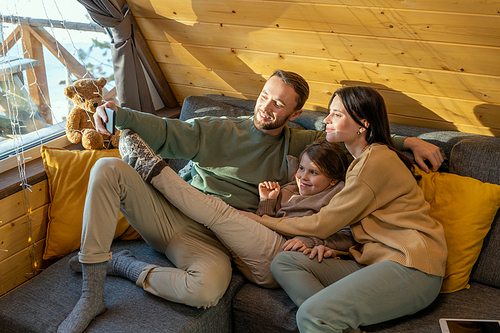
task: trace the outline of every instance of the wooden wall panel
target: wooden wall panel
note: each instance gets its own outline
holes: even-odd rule
[[[35,253],[33,253],[29,247],[0,262],[0,296],[25,282],[38,273],[38,271],[33,272],[33,259],[37,268],[40,267],[42,260],[42,251],[44,240],[40,240],[35,247]],[[32,296],[36,298],[36,295]]]
[[[277,68],[295,71],[302,74],[309,81],[320,81],[338,84],[349,81],[352,85],[356,80],[361,83],[375,85],[380,88],[399,90],[415,93],[425,93],[433,96],[462,99],[475,100],[482,103],[500,103],[500,76],[473,75],[447,71],[440,71],[364,62],[343,61],[317,57],[308,57],[235,49],[195,46],[183,46],[179,44],[169,44],[162,42],[151,42],[156,60],[161,64],[183,65],[191,67],[205,68],[213,72],[218,70],[231,71],[237,74],[236,83],[247,84],[242,81],[241,75],[246,72],[250,76],[263,77],[254,73],[270,73]],[[166,76],[172,76],[164,65]],[[185,83],[173,80],[172,83]],[[258,83],[262,81],[251,80]]]
[[[47,179],[33,185],[26,193],[20,191],[6,197],[0,201],[0,296],[30,279],[35,275],[39,273],[38,269],[41,265],[48,220],[48,208],[50,200],[48,192],[48,188]],[[28,204],[26,201],[27,194]]]
[[[500,1],[496,0],[457,0],[455,1],[443,0],[349,0],[349,5],[353,7],[367,7],[435,11],[450,13],[486,14],[493,15],[499,14],[500,8]],[[135,14],[142,17],[173,18],[171,15],[181,15],[178,13],[174,14],[172,2],[167,2],[160,0],[142,0],[138,1],[129,2]],[[245,0],[233,1],[221,0],[214,4],[213,2],[201,0],[196,0],[192,1],[175,1],[175,10],[181,8],[192,11],[192,8],[205,9],[197,11],[201,13],[215,8],[220,9],[222,5],[227,6],[231,5],[232,10],[241,3],[245,4],[249,2],[255,5],[256,1],[249,1]],[[305,3],[305,0],[263,0],[258,2],[260,7],[265,7],[269,3],[279,3],[285,5],[289,5]],[[346,6],[346,0],[317,0],[307,2],[308,3]]]
[[[451,129],[497,136],[500,131],[500,63],[500,1],[432,0],[381,1],[353,0],[347,5],[339,0],[322,0],[308,1],[223,0],[216,2],[201,0],[166,1],[156,0],[128,0],[130,6],[145,37],[179,101],[191,94],[215,93],[255,99],[267,77],[277,68],[295,71],[304,76],[310,84],[312,92],[306,108],[324,111],[332,92],[342,85],[367,84],[379,89],[390,107],[391,121],[442,129]]]
[[[193,26],[203,23],[210,23],[248,26],[254,29],[275,27],[285,29],[304,31],[329,32],[335,33],[434,41],[454,42],[467,44],[500,46],[500,41],[497,37],[500,33],[498,13],[491,15],[472,15],[468,13],[439,12],[426,10],[403,10],[385,7],[322,4],[313,2],[301,3],[291,3],[275,1],[176,1],[151,0],[149,8],[145,6],[134,6],[139,3],[147,5],[148,1],[130,1],[135,16],[155,20],[175,22],[189,26]]]
[[[23,216],[0,227],[0,261],[1,261],[31,245],[30,236],[35,243],[45,238],[46,234],[48,218],[48,204],[46,204],[32,212],[31,217],[31,235],[28,224],[28,218],[27,214],[23,215]]]
[[[386,101],[391,121],[402,124],[434,128],[442,130],[453,130],[488,135],[500,136],[500,129],[484,125],[490,122],[499,122],[500,108],[488,104],[480,105],[465,100],[461,101],[450,99],[429,97],[424,95],[409,94],[379,89]],[[197,84],[171,84],[171,88],[178,99],[182,100],[190,95],[216,94],[255,100],[259,93],[244,93],[234,90],[224,90],[222,86],[216,87],[205,86],[214,82],[204,80],[200,74]],[[312,93],[309,100],[305,105],[306,109],[326,112],[326,106],[319,106],[318,101],[328,101],[333,92],[340,86],[311,82]],[[475,114],[475,118],[470,118],[471,113]]]
[[[28,190],[26,192],[20,191],[12,195],[0,200],[0,225],[7,223],[21,216],[25,215],[28,209],[34,210],[50,201],[49,197],[47,180],[35,184]],[[28,208],[25,198],[26,193],[29,204]]]
[[[461,45],[438,42],[424,42],[420,40],[397,39],[391,38],[376,38],[372,36],[344,35],[332,33],[290,30],[274,28],[256,29],[252,27],[209,23],[201,23],[191,26],[187,22],[183,23],[177,21],[139,18],[138,22],[145,29],[144,35],[150,41],[163,41],[169,43],[178,43],[187,48],[199,46],[224,47],[228,48],[268,52],[343,60],[378,63],[410,67],[414,67],[456,72],[491,75],[499,75],[500,71],[497,60],[499,47],[468,45]],[[150,43],[153,53],[158,45]],[[277,39],[282,42],[276,44]]]

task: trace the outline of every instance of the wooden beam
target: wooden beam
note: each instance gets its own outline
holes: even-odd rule
[[[151,51],[148,44],[131,12],[130,13],[131,21],[133,26],[134,36],[141,61],[147,72],[165,106],[172,108],[178,107],[179,104],[168,83],[164,76]]]
[[[55,40],[55,38],[48,33],[42,28],[36,27],[30,27],[31,32],[33,36],[49,50],[53,55],[79,79],[83,78],[85,76],[93,78],[91,74],[87,71],[85,67],[78,62],[62,45]]]
[[[109,92],[105,93],[103,93],[103,99],[106,101],[116,98],[117,94],[116,87],[113,87]]]
[[[32,35],[50,51],[71,73],[75,75],[78,79],[87,78],[93,79],[94,78],[90,72],[77,60],[51,35],[42,28],[36,27],[30,27]],[[105,96],[109,93],[107,89],[103,88],[103,96]]]
[[[48,124],[53,124],[50,106],[50,100],[46,74],[42,43],[33,36],[31,27],[22,25],[21,27],[23,31],[23,47],[25,50],[25,58],[29,58],[39,60],[41,64],[41,66],[32,69],[26,70],[28,81],[30,96],[37,106],[40,113]]]
[[[25,25],[33,27],[46,27],[59,28],[69,30],[88,31],[92,32],[105,33],[105,29],[98,25],[94,23],[87,23],[66,21],[47,19],[41,19],[29,17],[12,16],[0,15],[3,23],[10,24],[18,24]]]
[[[21,39],[21,28],[18,24],[14,30],[2,43],[0,51],[0,56],[5,56],[8,51],[12,48],[17,41]]]

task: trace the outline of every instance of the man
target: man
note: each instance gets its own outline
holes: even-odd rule
[[[78,257],[81,264],[74,260],[71,264],[74,270],[82,270],[83,276],[82,296],[72,312],[59,328],[60,332],[77,332],[85,330],[92,319],[106,310],[103,293],[104,277],[110,274],[126,277],[148,292],[172,301],[198,307],[209,307],[215,305],[225,292],[231,279],[231,255],[210,230],[190,219],[174,207],[125,162],[119,159],[107,158],[98,161],[91,172],[84,211],[81,249]],[[116,124],[119,129],[129,128],[138,134],[153,150],[164,158],[185,158],[193,161],[196,174],[190,184],[206,193],[220,197],[230,205],[240,210],[255,211],[258,205],[258,185],[261,181],[272,179],[284,184],[287,180],[286,154],[298,155],[307,144],[325,134],[321,132],[291,129],[285,123],[298,117],[309,94],[308,85],[302,77],[295,73],[278,70],[267,81],[257,101],[253,117],[231,118],[204,117],[183,122],[173,119],[160,119],[155,116],[117,107],[111,101],[98,109],[94,117],[98,131],[107,134],[103,123],[107,121],[104,106],[116,110]],[[177,268],[160,267],[137,260],[131,253],[124,251],[112,257],[110,250],[119,210],[145,241],[156,250],[165,254]],[[436,169],[442,161],[437,147],[415,138],[406,138],[403,144],[412,149],[423,167],[427,168],[423,160],[428,159]]]

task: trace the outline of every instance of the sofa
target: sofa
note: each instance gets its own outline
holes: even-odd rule
[[[92,322],[86,332],[239,332],[298,332],[295,320],[295,315],[297,308],[282,289],[263,289],[249,282],[235,268],[229,288],[216,306],[206,309],[199,309],[167,301],[149,294],[125,279],[111,276],[106,279],[105,288],[107,311]],[[361,328],[365,332],[440,332],[438,321],[442,318],[500,319],[500,211],[494,211],[492,224],[484,232],[487,236],[480,240],[479,255],[473,266],[467,288],[449,293],[441,293],[429,307],[413,315]],[[77,252],[73,252],[50,266],[25,284],[0,298],[0,332],[53,332],[69,313],[81,295],[81,274],[72,272],[67,263]],[[470,177],[485,183],[500,184],[500,138],[471,134],[391,124],[391,131],[395,134],[418,137],[440,147],[445,158],[440,173]],[[215,95],[190,96],[185,99],[180,116],[182,120],[204,116],[240,116],[253,114],[254,101]],[[131,250],[140,260],[164,266],[173,266],[165,256],[156,252],[141,240],[113,242],[112,251]],[[303,114],[289,125],[293,127],[320,130],[324,129],[323,120],[325,113],[305,110]],[[169,164],[177,170],[185,168],[188,161],[172,160]]]

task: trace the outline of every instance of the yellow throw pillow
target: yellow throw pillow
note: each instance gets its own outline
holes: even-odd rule
[[[448,249],[448,255],[445,274],[441,291],[443,293],[449,293],[468,288],[469,276],[482,248],[484,238],[489,231],[494,218],[500,206],[500,185],[485,183],[473,178],[447,173],[432,172],[428,174],[415,166],[415,174],[423,176],[418,185],[423,189],[425,198],[431,205],[430,216],[443,225]]]
[[[84,205],[90,171],[97,160],[103,157],[114,157],[121,158],[118,149],[106,150],[86,150],[82,151],[42,146],[41,153],[48,180],[50,200],[46,243],[43,258],[45,260],[64,256],[80,248]],[[139,234],[132,228],[120,212],[115,237],[127,240],[140,238]]]

